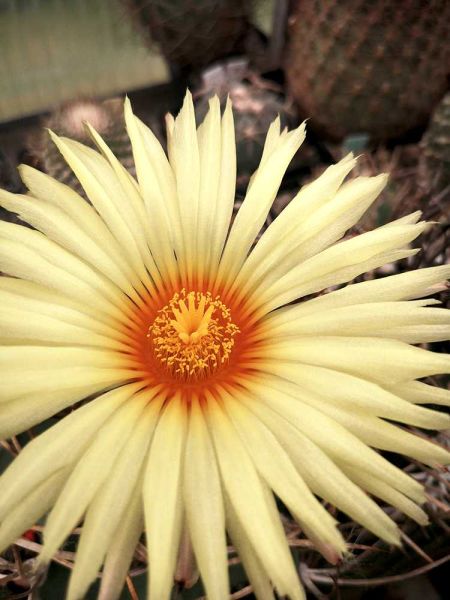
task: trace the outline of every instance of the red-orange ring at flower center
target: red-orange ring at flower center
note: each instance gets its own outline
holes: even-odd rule
[[[236,304],[227,295],[213,294],[207,289],[187,289],[180,286],[179,290],[166,291],[139,308],[134,306],[131,316],[134,326],[127,334],[132,359],[139,376],[149,386],[163,386],[168,395],[177,394],[202,397],[206,390],[213,392],[216,385],[233,384],[235,378],[243,375],[252,368],[251,361],[245,357],[255,345],[252,341],[259,328],[243,315],[248,314],[243,303]]]

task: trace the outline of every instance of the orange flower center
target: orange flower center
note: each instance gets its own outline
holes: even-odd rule
[[[238,384],[238,379],[258,368],[254,356],[261,344],[262,323],[249,318],[249,302],[245,299],[237,299],[219,288],[216,293],[212,291],[215,285],[201,285],[162,290],[153,297],[142,298],[142,303],[130,305],[129,324],[124,330],[124,341],[129,349],[124,355],[124,360],[136,373],[136,380],[151,388],[159,388],[170,397],[177,395],[189,403],[193,397],[202,398],[216,394],[220,387]]]
[[[210,292],[187,292],[183,288],[180,293],[175,293],[171,300],[160,310],[149,328],[147,335],[154,356],[174,379],[185,381],[205,379],[215,371],[217,367],[226,363],[235,344],[235,337],[241,330],[232,322],[230,309],[222,302],[219,296],[213,297]]]

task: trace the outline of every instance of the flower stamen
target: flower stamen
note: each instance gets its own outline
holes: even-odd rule
[[[230,309],[221,301],[219,296],[213,297],[210,292],[187,291],[183,288],[180,293],[176,293],[166,306],[160,309],[147,334],[155,356],[175,379],[190,380],[204,379],[228,360],[235,342],[233,337],[241,330],[232,322]]]

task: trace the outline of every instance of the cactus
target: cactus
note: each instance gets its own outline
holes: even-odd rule
[[[136,23],[149,41],[158,43],[163,54],[170,62],[182,67],[200,67],[236,51],[245,34],[247,27],[248,2],[244,0],[171,0],[125,0],[125,4]]]
[[[66,104],[46,119],[45,126],[59,135],[70,137],[92,147],[96,147],[85,128],[85,122],[89,122],[102,136],[111,149],[124,166],[133,172],[134,167],[131,146],[126,132],[123,114],[123,103],[121,99],[114,99],[101,102],[90,100],[80,100]],[[38,140],[32,144],[31,152],[36,158],[38,164],[42,170],[58,180],[74,187],[77,191],[81,192],[81,187],[72,172],[51,140],[47,132],[43,131]]]
[[[312,126],[331,138],[340,139],[352,133],[367,133],[375,140],[396,138],[417,127],[425,125],[433,109],[447,89],[448,66],[450,62],[450,3],[437,0],[400,0],[396,2],[355,0],[296,0],[290,20],[289,42],[285,67],[289,88],[305,117],[310,117]]]
[[[449,187],[449,198],[450,196],[450,94],[448,92],[436,109],[421,142],[422,154],[422,174],[433,188],[439,191]],[[450,212],[450,205],[447,210]]]

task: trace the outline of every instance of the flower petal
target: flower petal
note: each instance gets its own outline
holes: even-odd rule
[[[36,523],[46,512],[50,508],[64,484],[69,474],[68,469],[64,468],[55,472],[33,489],[30,492],[22,501],[12,508],[0,525],[0,552],[3,552],[12,541],[17,539],[21,534]]]
[[[259,294],[259,302],[263,305],[266,312],[306,295],[319,291],[327,287],[345,282],[368,270],[384,264],[395,259],[391,256],[391,252],[397,251],[416,238],[427,227],[426,222],[417,224],[399,224],[391,227],[385,226],[349,239],[328,248],[295,267],[280,279],[267,286],[263,283],[254,291]]]
[[[137,482],[142,480],[142,467],[162,403],[161,399],[153,399],[140,416],[131,436],[119,454],[108,478],[96,494],[86,513],[81,536],[78,544],[75,563],[70,579],[67,600],[73,600],[84,598],[88,588],[95,578],[111,543],[114,534],[125,515],[125,511],[132,501],[132,495],[136,488]],[[134,396],[133,402],[137,403],[146,402],[149,394],[145,391]]]
[[[338,464],[348,464],[368,472],[379,478],[417,502],[424,502],[424,494],[422,486],[386,460],[359,440],[356,436],[334,420],[303,402],[299,400],[301,396],[297,386],[290,385],[282,380],[265,377],[259,377],[257,382],[247,383],[246,387],[256,394],[260,400],[271,407],[285,418],[329,455],[332,460]]]
[[[279,594],[288,595],[292,598],[302,598],[298,579],[284,537],[274,522],[262,484],[251,459],[234,428],[219,406],[209,406],[210,402],[214,404],[214,398],[208,398],[207,417],[213,439],[225,492],[248,538]]]
[[[130,437],[144,408],[143,401],[128,398],[97,433],[95,437],[74,468],[58,499],[48,517],[44,532],[44,544],[38,560],[42,564],[49,562],[53,555],[81,518],[101,487],[106,481],[120,452]]]
[[[83,452],[92,438],[105,421],[132,395],[137,386],[129,385],[106,393],[75,411],[54,425],[29,443],[25,447],[0,478],[2,493],[0,497],[0,522],[13,507],[31,492],[37,486],[58,470],[68,465],[72,465]]]
[[[146,532],[148,548],[151,558],[149,566],[149,597],[168,600],[172,585],[181,532],[182,518],[181,485],[181,475],[183,467],[183,453],[187,426],[186,419],[186,409],[177,398],[172,398],[165,408],[156,427],[149,453],[144,482],[144,503]]]
[[[204,417],[199,403],[194,400],[191,405],[185,456],[183,487],[183,494],[189,531],[196,558],[207,595],[210,600],[221,600],[229,596],[229,591],[225,529],[225,519],[221,486],[216,459]]]
[[[262,347],[257,353],[264,359],[295,362],[325,367],[355,375],[365,379],[391,385],[415,378],[420,378],[436,374],[450,372],[450,356],[435,353],[394,340],[366,337],[348,337],[319,336],[315,337],[300,337]]]
[[[303,123],[299,128],[288,133],[283,140],[268,158],[264,165],[257,171],[231,229],[222,257],[219,269],[219,277],[226,285],[231,283],[241,267],[256,236],[262,226],[279,187],[287,167],[296,152],[305,138],[305,126]]]
[[[313,442],[304,435],[287,420],[256,399],[248,396],[244,399],[247,406],[270,428],[290,457],[295,467],[313,492],[343,511],[390,544],[399,544],[399,532],[394,522],[350,480],[345,475],[343,471]]]
[[[240,394],[236,401],[231,394],[225,394],[224,403],[228,414],[238,432],[247,451],[260,474],[274,492],[286,505],[312,541],[317,544],[319,551],[323,548],[332,548],[337,555],[345,551],[345,544],[335,525],[335,521],[319,502],[314,497],[310,490],[293,466],[289,458],[276,438],[266,426],[247,409],[242,404]]]
[[[244,295],[261,283],[262,278],[266,286],[276,281],[302,262],[322,251],[341,238],[347,230],[355,224],[377,197],[387,182],[385,175],[372,178],[358,178],[342,186],[331,201],[316,210],[309,218],[305,218],[301,222],[295,221],[296,226],[294,229],[292,221],[287,225],[288,231],[284,231],[281,238],[278,231],[279,227],[271,239],[271,244],[265,243],[264,254],[255,250],[251,254],[236,280],[235,285],[241,295]],[[266,237],[270,235],[273,224],[267,228]],[[253,253],[258,254],[253,260]]]
[[[123,518],[112,537],[103,568],[101,583],[98,600],[118,600],[123,590],[123,584],[136,547],[142,532],[144,525],[141,491],[142,487],[142,482],[138,482],[131,494],[131,500],[128,506],[124,512]]]

